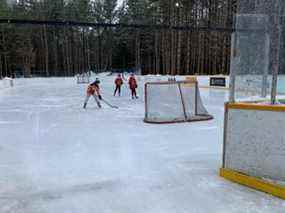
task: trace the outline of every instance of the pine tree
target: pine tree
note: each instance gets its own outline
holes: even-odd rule
[[[54,26],[44,25],[40,26],[0,24],[0,76],[12,74],[15,70],[20,69],[24,70],[27,77],[33,74],[48,76],[68,76],[92,70],[110,70],[114,68],[134,68],[138,70],[142,69],[143,73],[164,74],[227,74],[229,71],[231,35],[225,32],[177,31],[171,28],[176,26],[205,27],[220,27],[231,28],[233,23],[233,16],[237,6],[236,0],[215,0],[211,1],[205,0],[124,0],[123,5],[117,5],[117,0],[29,0],[19,0],[8,6],[5,0],[0,0],[0,18],[15,18],[20,19],[73,21],[103,23],[116,23],[154,26],[147,28],[95,28],[75,26]],[[156,25],[170,26],[168,28],[157,28]]]

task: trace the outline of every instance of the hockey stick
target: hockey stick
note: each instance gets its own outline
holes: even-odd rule
[[[103,98],[100,100],[110,107],[115,109],[119,109],[119,107],[117,106],[115,106],[111,104],[104,99]]]

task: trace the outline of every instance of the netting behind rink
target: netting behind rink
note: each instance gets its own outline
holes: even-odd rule
[[[244,98],[253,101],[270,97],[273,104],[275,103],[276,95],[280,94],[284,94],[285,88],[281,85],[284,84],[285,64],[284,56],[285,52],[285,47],[284,43],[285,33],[284,11],[285,1],[279,0],[274,0],[270,1],[266,0],[252,1],[244,0],[240,0],[238,4],[237,14],[235,18],[235,26],[236,30],[232,37],[231,82],[232,91],[231,96],[231,101]]]
[[[258,14],[238,14],[236,17],[236,26],[237,30],[232,37],[232,44],[231,77],[234,78],[234,89],[236,98],[240,98],[247,97],[245,98],[265,97],[271,93],[271,78],[269,78],[270,73],[269,68],[270,63],[269,59],[270,47],[270,39],[269,34],[267,31],[269,20],[268,15]]]
[[[213,118],[208,112],[204,106],[199,92],[198,83],[189,82],[183,81],[178,82],[153,82],[145,84],[145,122],[152,123],[164,123],[187,122],[196,121],[209,120]]]

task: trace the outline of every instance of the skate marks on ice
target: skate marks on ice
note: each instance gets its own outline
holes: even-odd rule
[[[101,191],[111,191],[119,187],[123,187],[119,180],[108,180],[104,181],[86,184],[82,184],[65,187],[54,189],[35,192],[26,193],[18,194],[11,194],[0,195],[0,213],[35,213],[46,212],[48,203],[56,201],[56,200],[69,199],[76,196],[85,195],[91,196],[96,194]]]
[[[0,110],[0,127],[2,126],[4,127],[12,125],[13,126],[18,125],[22,125],[24,124],[24,120],[29,119],[30,115],[32,114],[31,111],[23,110]]]
[[[14,124],[0,125],[0,131],[3,136],[17,136],[6,141],[0,141],[0,145],[4,148],[0,153],[0,160],[5,163],[0,169],[0,173],[5,175],[2,184],[0,174],[0,213],[68,213],[72,212],[91,213],[201,213],[209,212],[214,213],[284,213],[285,204],[279,200],[228,182],[218,177],[218,168],[220,167],[223,106],[224,97],[223,92],[213,92],[201,91],[206,103],[209,107],[209,111],[213,111],[216,119],[206,123],[192,123],[162,126],[145,125],[142,121],[144,114],[143,98],[136,100],[130,100],[129,96],[117,98],[110,97],[112,90],[111,84],[106,86],[106,99],[119,106],[121,110],[113,110],[107,107],[99,110],[94,103],[90,103],[90,107],[86,111],[82,109],[85,89],[74,86],[73,82],[67,82],[64,86],[61,81],[56,80],[55,84],[50,86],[44,80],[44,85],[40,82],[38,91],[29,85],[19,92],[20,96],[8,95],[0,106],[0,117],[5,115],[1,111],[12,111],[0,120],[14,122],[22,120],[23,124]],[[13,111],[19,111],[18,115],[13,115]],[[101,181],[109,178],[113,180]],[[114,142],[114,137],[119,139]],[[217,126],[220,133],[216,131]]]
[[[20,125],[25,123],[21,121],[1,121],[0,119],[0,126],[3,125]]]
[[[224,213],[230,212],[239,213],[247,212],[254,213],[283,213],[281,209],[275,211],[271,206],[280,205],[280,201],[263,195],[262,193],[253,193],[249,197],[247,189],[223,181],[217,177],[202,177],[197,175],[193,177],[191,174],[175,175],[176,171],[170,170],[163,172],[151,173],[146,176],[128,178],[128,185],[118,181],[105,181],[93,184],[84,184],[56,190],[50,190],[23,195],[9,195],[4,197],[0,197],[0,206],[1,213],[38,213],[51,212],[52,207],[57,212],[79,212],[71,210],[77,209],[81,209],[81,212],[97,212],[89,210],[92,208],[103,211],[100,212],[141,212],[162,213],[167,212],[184,213],[192,212],[203,213],[207,212]],[[225,196],[221,196],[221,190],[225,192],[230,192]],[[196,180],[196,187],[188,183]],[[77,203],[74,204],[72,200]]]

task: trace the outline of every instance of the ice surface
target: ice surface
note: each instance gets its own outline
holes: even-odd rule
[[[223,133],[223,106],[228,97],[227,91],[200,89],[203,102],[210,113],[214,115],[215,120],[205,122],[165,125],[152,125],[143,123],[144,110],[142,82],[140,82],[139,100],[131,100],[125,86],[123,90],[123,98],[112,97],[113,77],[102,77],[103,96],[114,104],[120,106],[118,111],[104,105],[102,110],[98,109],[92,99],[86,111],[82,109],[86,85],[77,85],[75,79],[69,78],[33,79],[15,81],[16,87],[0,91],[0,213],[209,213],[257,213],[284,213],[285,202],[262,193],[228,182],[218,176],[218,170],[221,164]]]

